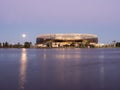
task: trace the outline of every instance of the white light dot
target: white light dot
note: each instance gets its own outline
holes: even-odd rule
[[[22,34],[22,37],[25,38],[26,36],[26,34]]]

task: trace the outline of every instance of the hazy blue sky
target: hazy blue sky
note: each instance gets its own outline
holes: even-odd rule
[[[84,33],[97,34],[99,38],[99,42],[101,42],[108,43],[114,41],[112,40],[120,41],[120,0],[0,0],[0,42],[7,41],[11,43],[22,42],[26,40],[31,41],[35,43],[36,36],[40,34],[53,33]],[[23,40],[21,37],[22,32],[27,34],[27,38]]]

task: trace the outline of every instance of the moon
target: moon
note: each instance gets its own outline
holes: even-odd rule
[[[25,38],[26,36],[26,34],[22,34],[22,38]]]

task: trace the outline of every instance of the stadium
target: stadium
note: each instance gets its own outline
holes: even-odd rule
[[[92,43],[97,44],[98,43],[98,39],[97,35],[91,34],[43,34],[45,35],[41,35],[36,38],[36,46],[39,47],[79,47],[83,46],[83,43],[85,45],[89,43],[90,44],[94,44]]]

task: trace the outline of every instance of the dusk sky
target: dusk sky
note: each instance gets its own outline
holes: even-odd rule
[[[15,43],[19,42],[28,41],[35,43],[36,36],[40,35],[41,34],[45,34],[64,33],[87,33],[94,34],[98,35],[100,44],[101,43],[109,43],[113,41],[113,40],[120,41],[120,0],[0,0],[0,42],[7,41],[11,43]],[[27,36],[26,38],[22,38],[21,36],[24,32]]]

